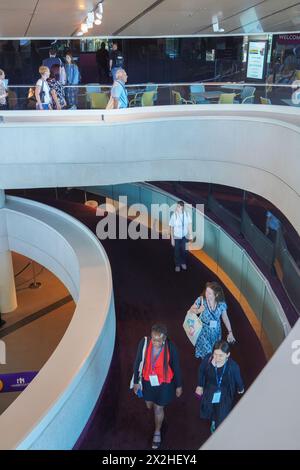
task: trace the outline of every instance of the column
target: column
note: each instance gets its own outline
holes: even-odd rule
[[[7,234],[3,231],[3,227],[0,227],[0,313],[6,313],[11,312],[17,308],[17,301],[15,284],[13,266],[11,252],[7,249],[8,245]],[[3,224],[5,219],[1,217],[1,210],[5,204],[5,195],[4,191],[0,189],[0,224]]]

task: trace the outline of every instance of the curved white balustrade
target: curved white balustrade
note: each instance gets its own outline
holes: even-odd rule
[[[73,447],[94,408],[109,369],[114,346],[115,334],[115,317],[111,273],[109,262],[105,252],[98,240],[86,227],[75,219],[58,210],[36,202],[8,197],[4,208],[0,210],[1,243],[10,249],[32,258],[52,271],[68,288],[76,303],[76,308],[71,321],[59,345],[32,382],[0,417],[0,449],[69,449]]]
[[[1,153],[0,172],[0,188],[20,188],[103,185],[136,181],[175,180],[210,182],[242,188],[251,191],[269,200],[284,213],[300,233],[299,197],[300,151],[300,109],[291,107],[254,105],[188,105],[139,108],[114,111],[86,111],[2,112],[4,123],[0,124]]]

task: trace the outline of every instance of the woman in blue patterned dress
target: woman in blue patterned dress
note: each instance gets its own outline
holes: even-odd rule
[[[197,298],[190,310],[200,316],[203,325],[195,346],[195,356],[198,358],[203,358],[212,352],[214,344],[221,339],[222,335],[221,326],[221,317],[228,331],[227,340],[228,343],[234,343],[235,339],[233,335],[231,325],[227,313],[227,308],[222,287],[216,282],[207,282],[203,294]]]

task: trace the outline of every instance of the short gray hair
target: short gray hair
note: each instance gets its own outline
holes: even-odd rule
[[[118,69],[116,73],[116,78],[117,80],[122,78],[123,74],[127,72],[123,69]]]

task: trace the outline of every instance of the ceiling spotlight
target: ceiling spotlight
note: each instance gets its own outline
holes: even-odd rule
[[[82,23],[81,25],[81,29],[82,33],[86,33],[88,31],[88,27],[86,23]]]
[[[94,21],[95,25],[101,25],[102,21],[101,19],[97,19]]]
[[[103,5],[101,2],[98,6],[97,10],[96,11],[96,16],[100,19],[102,19],[103,11]]]

